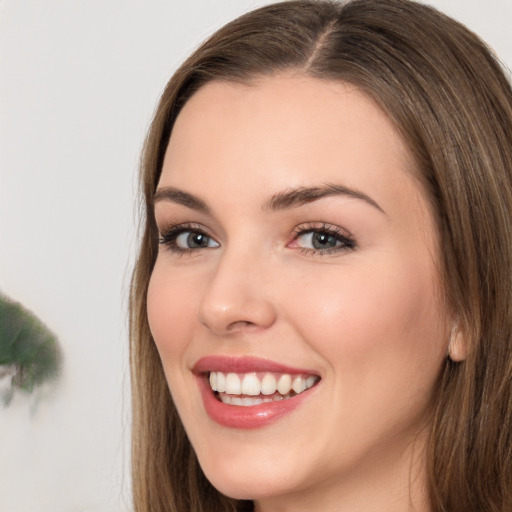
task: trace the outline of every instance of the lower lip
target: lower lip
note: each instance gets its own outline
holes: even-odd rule
[[[252,406],[240,406],[225,404],[217,399],[204,376],[198,376],[198,380],[205,409],[210,418],[222,426],[237,429],[255,429],[266,426],[276,421],[295,410],[309,395],[312,389],[303,392],[291,398],[281,400]]]

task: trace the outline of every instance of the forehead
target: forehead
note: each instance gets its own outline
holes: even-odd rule
[[[371,98],[353,86],[342,82],[327,81],[296,74],[263,77],[250,85],[246,85],[215,81],[203,86],[186,104],[177,118],[166,153],[160,184],[187,188],[189,184],[202,183],[204,187],[215,187],[220,181],[229,181],[232,186],[239,181],[242,188],[255,177],[260,185],[277,190],[290,187],[342,181],[345,186],[357,187],[365,182],[380,196],[379,188],[386,188],[391,180],[398,186],[400,181],[410,180],[414,164],[402,139],[386,114]]]
[[[236,131],[240,137],[253,138],[251,146],[263,144],[267,138],[280,140],[282,144],[308,138],[315,147],[334,142],[338,145],[350,144],[355,137],[361,141],[362,133],[378,133],[381,140],[404,156],[405,149],[389,118],[374,100],[354,86],[345,82],[322,80],[299,74],[291,74],[264,76],[248,85],[230,82],[212,81],[201,88],[188,101],[177,118],[171,140],[176,143],[178,138],[184,137],[222,142],[228,128]],[[224,128],[212,133],[211,128]]]

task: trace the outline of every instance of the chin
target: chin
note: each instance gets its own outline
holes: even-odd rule
[[[223,474],[221,475],[217,474],[213,475],[207,474],[207,478],[214,487],[225,496],[240,500],[256,500],[256,501],[278,495],[287,494],[287,486],[285,482],[275,481],[282,475],[262,475],[261,478],[255,478],[248,475]]]
[[[276,462],[275,457],[249,461],[241,458],[226,457],[220,464],[217,456],[206,462],[199,461],[206,477],[215,488],[223,494],[231,498],[243,500],[258,500],[274,496],[288,494],[296,485],[301,486],[300,476],[290,468],[286,468]]]

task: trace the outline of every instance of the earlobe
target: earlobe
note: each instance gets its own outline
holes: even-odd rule
[[[467,346],[465,337],[463,333],[457,323],[452,329],[450,340],[448,348],[448,355],[450,359],[454,362],[460,362],[465,360],[467,355]]]

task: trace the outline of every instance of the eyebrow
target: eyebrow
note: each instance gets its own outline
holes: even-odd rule
[[[210,213],[210,209],[204,201],[198,197],[194,195],[174,187],[164,187],[157,190],[153,197],[153,204],[162,201],[168,201],[176,203],[197,211],[207,214]]]
[[[314,187],[301,187],[283,191],[272,196],[263,206],[263,210],[272,211],[276,211],[294,208],[313,202],[326,197],[340,195],[362,200],[387,215],[377,202],[367,195],[359,191],[337,184],[326,184],[326,185]],[[169,201],[206,214],[210,214],[210,209],[205,201],[194,195],[174,187],[164,187],[157,190],[153,197],[153,204],[162,201]]]
[[[296,207],[313,202],[326,197],[340,195],[358,199],[364,201],[377,209],[381,212],[387,215],[377,202],[367,195],[357,190],[353,189],[337,184],[326,184],[326,185],[315,187],[301,187],[281,192],[273,196],[264,204],[264,209],[273,211],[287,209]]]

